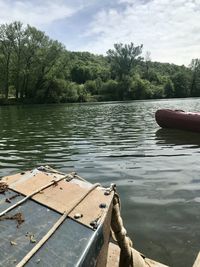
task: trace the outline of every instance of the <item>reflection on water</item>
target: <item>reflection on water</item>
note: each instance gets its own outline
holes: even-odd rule
[[[156,136],[157,144],[166,144],[174,146],[175,145],[181,145],[199,148],[200,144],[200,138],[199,133],[184,131],[173,129],[163,129],[161,128],[156,131]]]
[[[200,99],[183,99],[178,100],[152,101],[140,101],[121,103],[110,103],[59,105],[44,105],[8,107],[0,107],[0,175],[2,176],[39,165],[48,164],[57,169],[64,172],[75,170],[85,178],[92,182],[100,182],[106,186],[112,182],[116,183],[122,200],[122,211],[127,229],[137,249],[144,252],[148,256],[172,266],[191,266],[197,253],[200,249],[200,235],[199,231],[200,213],[200,152],[199,148],[200,142],[199,134],[172,130],[160,129],[155,122],[154,115],[155,111],[160,108],[166,108],[183,109],[187,111],[200,111]]]

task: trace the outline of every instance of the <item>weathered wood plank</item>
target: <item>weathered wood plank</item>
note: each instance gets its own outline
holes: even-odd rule
[[[195,261],[193,267],[200,267],[200,252],[199,252]]]
[[[109,245],[108,254],[107,263],[106,267],[118,267],[119,265],[120,248],[116,245],[110,242]],[[155,261],[148,258],[145,258],[144,262],[145,266],[150,267],[168,267],[168,266],[161,263]],[[134,253],[138,253],[136,254],[140,253],[134,249],[133,248]],[[133,266],[142,266],[137,264]],[[195,267],[197,267],[196,265]]]
[[[34,200],[62,214],[67,210],[70,210],[81,196],[93,185],[87,182],[83,182],[77,179],[73,179],[70,183],[64,180],[60,181],[31,197]],[[113,196],[113,192],[109,195],[104,194],[105,190],[102,188],[96,188],[86,199],[71,212],[70,211],[69,217],[74,218],[76,214],[81,214],[82,216],[76,220],[90,227],[90,223],[95,220],[102,217],[104,213],[109,207],[112,201]],[[28,171],[24,173],[11,176],[4,177],[2,181],[6,182],[9,186],[9,188],[14,190],[26,196],[29,195],[35,191],[49,183],[53,180],[61,179],[66,176],[55,173],[50,173],[42,172],[36,169],[32,171]],[[101,209],[100,204],[105,204],[106,208]]]

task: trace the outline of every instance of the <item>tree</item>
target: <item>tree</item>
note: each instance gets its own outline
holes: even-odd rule
[[[99,93],[103,99],[104,100],[117,100],[119,99],[118,92],[119,86],[117,81],[113,80],[109,80],[105,82],[102,85],[101,90],[100,88]]]
[[[145,77],[148,81],[149,79],[149,72],[150,68],[151,56],[151,52],[149,51],[147,51],[145,57],[145,66],[146,64]]]
[[[142,59],[141,58],[140,56],[142,52],[142,49],[143,45],[137,46],[135,47],[133,43],[131,42],[132,43],[123,45],[122,43],[118,43],[114,44],[114,50],[112,49],[108,50],[107,53],[108,58],[111,64],[111,68],[119,80],[122,80],[124,76],[130,76],[131,74],[132,68],[134,67],[135,63]]]
[[[175,92],[174,87],[174,85],[171,79],[169,78],[168,78],[164,86],[164,91],[165,97],[170,98],[174,97]]]
[[[180,72],[175,73],[172,77],[172,81],[174,85],[174,86],[175,94],[174,92],[175,97],[186,97],[190,96],[190,89],[191,79],[190,75],[186,72],[182,70],[178,71]]]
[[[135,63],[141,60],[140,54],[142,53],[142,49],[143,45],[137,46],[135,47],[133,43],[123,45],[122,43],[117,43],[119,44],[114,44],[114,50],[111,49],[107,51],[107,55],[111,65],[111,69],[115,76],[119,82],[119,91],[118,89],[119,100],[123,100],[128,98],[130,94],[130,77],[132,73],[133,67],[137,64]]]
[[[152,94],[152,98],[155,99],[159,99],[164,97],[164,89],[162,85],[159,85],[151,84],[150,87]]]
[[[91,80],[91,69],[89,67],[81,65],[80,67],[80,63],[76,65],[72,68],[71,73],[72,81],[78,83],[78,84],[82,84],[86,82],[87,80]]]
[[[191,91],[191,95],[194,96],[200,96],[200,59],[192,59],[190,66],[190,68],[192,72],[192,78]]]
[[[85,82],[84,86],[87,92],[91,93],[93,95],[97,94],[98,92],[97,88],[96,83],[97,82],[89,80]]]
[[[51,39],[43,32],[29,25],[24,25],[20,22],[16,22],[0,25],[0,97],[3,98],[2,103],[7,103],[10,101],[9,97],[21,98],[21,101],[29,102],[67,102],[99,100],[117,100],[142,99],[168,97],[175,97],[200,96],[200,59],[193,59],[189,68],[167,63],[151,62],[150,52],[146,53],[145,61],[142,61],[141,55],[143,46],[136,46],[132,43],[128,44],[114,44],[114,48],[107,51],[107,57],[92,54],[88,52],[73,52],[67,51],[63,45],[57,41]]]
[[[12,67],[11,74],[13,87],[15,88],[15,97],[18,98],[19,96],[19,91],[21,86],[21,82],[23,74],[23,59],[22,54],[24,49],[25,43],[25,32],[22,23],[17,21],[11,24],[10,25],[10,26],[12,34],[12,44],[13,52],[12,63]]]
[[[65,85],[65,81],[54,78],[53,78],[46,81],[44,86],[37,90],[34,96],[34,100],[35,98],[36,102],[43,103],[59,103],[60,101],[60,96],[61,96]]]
[[[62,61],[61,59],[64,48],[63,47],[59,42],[51,40],[44,38],[42,43],[41,44],[42,46],[38,49],[37,54],[37,67],[36,72],[37,74],[35,84],[35,91],[36,91],[45,87],[45,85],[46,81],[51,80],[55,78],[61,78],[61,76],[58,70],[61,70]]]
[[[132,84],[131,91],[131,97],[132,99],[136,99],[141,100],[141,99],[150,98],[151,93],[150,93],[149,89],[150,91],[150,85],[151,85],[149,81],[147,80],[145,80],[141,79],[138,75],[133,82]]]
[[[10,73],[11,58],[13,51],[13,45],[12,47],[13,40],[13,36],[12,32],[11,25],[6,24],[2,24],[1,26],[0,24],[0,52],[1,50],[0,58],[1,78],[3,82],[3,92],[6,99],[8,98],[9,91]]]
[[[42,42],[45,37],[44,33],[40,31],[39,31],[35,28],[28,25],[25,29],[24,32],[25,37],[24,38],[24,46],[22,50],[23,66],[21,71],[22,71],[20,88],[19,93],[20,98],[28,97],[32,97],[33,95],[34,86],[35,80],[37,76],[36,70],[39,65],[38,62],[38,49],[42,46]]]
[[[73,83],[69,83],[69,84],[66,89],[65,92],[65,103],[66,101],[69,102],[77,102],[79,97],[78,93],[80,85]]]

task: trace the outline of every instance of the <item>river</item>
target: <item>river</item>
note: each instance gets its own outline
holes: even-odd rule
[[[106,186],[116,182],[122,203],[122,213],[125,225],[136,249],[142,252],[149,257],[175,267],[191,267],[200,248],[200,134],[192,133],[182,131],[160,129],[154,118],[155,111],[160,108],[183,109],[187,111],[200,111],[200,99],[185,99],[120,102],[75,104],[47,105],[13,106],[0,106],[0,177],[38,166],[47,164],[63,172],[69,172],[75,170],[81,176],[94,183],[99,182]]]

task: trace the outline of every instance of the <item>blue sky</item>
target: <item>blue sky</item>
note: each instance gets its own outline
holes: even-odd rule
[[[21,21],[25,24],[29,24],[43,31],[52,38],[58,40],[64,44],[67,49],[75,51],[88,51],[97,54],[106,54],[107,50],[113,47],[113,44],[118,42],[127,43],[133,42],[136,45],[144,44],[143,57],[147,51],[151,51],[151,57],[152,61],[156,61],[174,63],[180,65],[184,64],[188,66],[192,58],[200,58],[200,0],[59,0],[55,1],[49,0],[0,0],[0,23],[8,23],[17,20]]]

